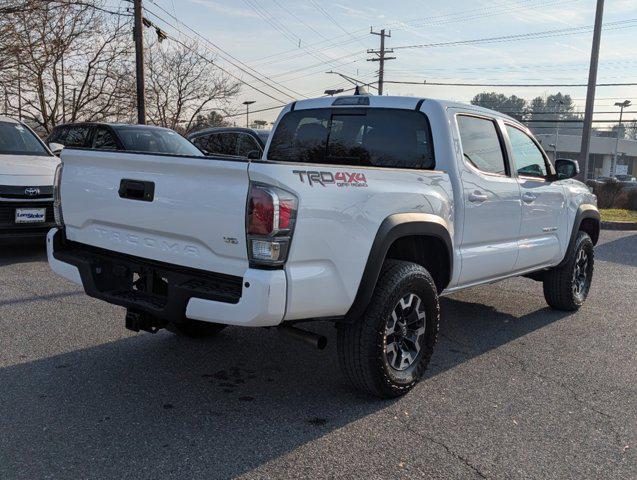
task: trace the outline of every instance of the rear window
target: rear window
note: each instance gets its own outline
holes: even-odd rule
[[[203,154],[197,147],[180,135],[172,130],[155,128],[136,127],[116,127],[117,132],[124,145],[125,150],[138,152],[159,153],[176,155],[197,156],[203,156]]]
[[[268,153],[268,159],[278,161],[325,164],[405,168],[432,169],[435,165],[429,124],[425,115],[419,112],[406,110],[367,108],[369,109],[317,109],[299,110],[287,113],[275,130]]]

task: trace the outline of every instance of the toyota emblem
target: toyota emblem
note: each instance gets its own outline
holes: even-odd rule
[[[29,187],[24,190],[25,195],[30,196],[32,197],[40,194],[40,189],[35,187]]]

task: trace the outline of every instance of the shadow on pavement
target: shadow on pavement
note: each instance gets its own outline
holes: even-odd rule
[[[15,241],[8,242],[6,241],[0,241],[0,267],[7,265],[22,263],[42,261],[46,261],[46,248],[45,239],[35,241],[31,240],[22,244]]]
[[[627,236],[623,236],[607,242],[598,244],[595,248],[595,258],[601,260],[620,264],[622,265],[637,266],[637,233]]]
[[[143,334],[82,350],[0,369],[0,478],[15,477],[20,470],[26,477],[122,478],[133,472],[144,478],[190,477],[223,478],[238,476],[334,430],[394,404],[362,396],[350,389],[340,377],[335,352],[335,331],[330,325],[317,323],[307,327],[328,335],[331,344],[325,352],[317,352],[280,335],[274,330],[227,329],[216,338],[203,341],[188,340],[163,333],[157,335]],[[565,317],[563,313],[543,309],[518,318],[498,311],[491,307],[444,297],[441,337],[426,379]]]

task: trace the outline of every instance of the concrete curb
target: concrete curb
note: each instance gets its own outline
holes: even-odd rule
[[[601,221],[601,228],[607,230],[637,230],[637,222],[610,221]]]

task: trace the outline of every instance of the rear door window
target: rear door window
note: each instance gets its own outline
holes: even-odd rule
[[[459,131],[462,145],[463,155],[466,161],[478,169],[484,172],[494,174],[507,175],[506,165],[501,142],[495,122],[489,119],[463,115],[457,117]]]
[[[85,147],[90,128],[87,126],[70,126],[66,135],[64,143],[65,147]]]
[[[289,162],[403,168],[432,169],[435,165],[429,124],[425,115],[419,112],[407,110],[367,108],[369,109],[312,109],[289,112],[281,121],[275,130],[268,153],[268,159]]]
[[[98,127],[95,131],[93,138],[93,143],[92,148],[96,149],[105,150],[117,150],[117,144],[115,139],[112,133],[106,128],[102,127]]]
[[[216,133],[207,136],[207,141],[204,148],[207,151],[212,154],[231,155],[237,155],[237,135],[233,133]]]
[[[60,144],[65,145],[66,137],[68,133],[68,127],[55,127],[47,140],[50,143],[56,143]]]
[[[250,152],[255,151],[261,153],[262,149],[255,139],[251,135],[245,134],[239,134],[237,141],[237,155],[247,157]]]

